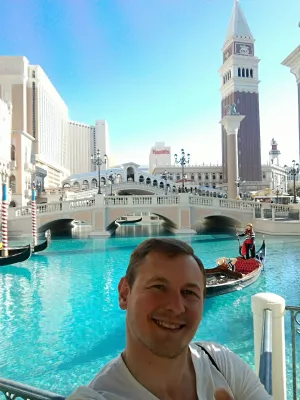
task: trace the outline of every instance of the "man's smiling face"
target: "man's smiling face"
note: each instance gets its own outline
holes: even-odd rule
[[[204,295],[204,277],[195,259],[190,255],[170,255],[159,252],[150,252],[139,266],[134,284],[130,287],[126,277],[122,278],[119,287],[120,308],[127,310],[127,334],[132,344],[136,342],[139,348],[141,344],[156,355],[167,358],[174,358],[181,354],[187,347],[193,338],[202,318]]]

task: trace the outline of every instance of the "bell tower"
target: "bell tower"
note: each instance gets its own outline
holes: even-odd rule
[[[260,120],[259,109],[259,90],[258,67],[259,59],[255,56],[254,47],[255,40],[249,27],[240,5],[239,0],[234,0],[234,6],[229,26],[223,48],[223,63],[219,71],[221,80],[221,114],[222,118],[227,115],[228,106],[235,104],[238,113],[246,117],[241,123],[238,135],[238,173],[241,178],[246,181],[262,181],[261,166]],[[227,171],[227,136],[224,127],[222,127],[222,158],[223,176],[224,182],[228,182]]]
[[[279,166],[279,157],[281,153],[278,149],[278,145],[277,141],[273,138],[271,141],[271,149],[269,152],[269,159],[270,165],[274,165]]]

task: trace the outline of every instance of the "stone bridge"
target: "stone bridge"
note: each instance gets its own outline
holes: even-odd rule
[[[231,200],[182,194],[177,195],[115,196],[97,195],[83,199],[71,200],[42,204],[37,206],[37,223],[40,229],[46,224],[59,220],[79,220],[92,226],[92,236],[107,236],[115,220],[125,215],[144,212],[155,214],[164,220],[174,233],[196,233],[194,227],[208,218],[218,218],[224,221],[224,225],[244,225],[255,218],[255,210],[262,206],[258,203],[236,200]],[[9,208],[9,228],[13,231],[20,231],[20,226],[25,233],[31,232],[31,206]]]

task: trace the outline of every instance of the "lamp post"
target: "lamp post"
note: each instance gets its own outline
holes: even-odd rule
[[[242,181],[242,178],[238,177],[236,181],[235,182],[236,185],[238,189],[239,188],[244,184],[245,184],[245,181]],[[240,196],[240,191],[239,194]]]
[[[116,178],[116,174],[111,172],[110,176],[109,174],[108,181],[109,179],[111,187],[111,191],[110,195],[112,196],[112,190],[113,184]]]
[[[167,195],[168,188],[167,185],[167,180],[170,179],[170,173],[165,170],[162,174],[161,172],[161,180],[162,178],[165,182],[164,187],[165,191],[165,195]]]
[[[96,156],[94,155],[91,156],[91,160],[93,164],[98,166],[98,194],[102,194],[101,189],[101,180],[100,173],[101,165],[106,164],[107,160],[107,155],[105,154],[103,158],[103,160],[100,156],[100,150],[98,149],[96,153]]]
[[[181,154],[179,160],[177,154],[174,154],[175,162],[176,164],[180,164],[182,169],[182,192],[184,192],[185,185],[184,184],[185,175],[184,174],[184,169],[187,164],[189,164],[190,159],[190,155],[188,152],[186,155],[184,149],[181,149]]]
[[[276,204],[278,204],[279,200],[279,185],[277,185],[276,188]]]
[[[287,165],[284,166],[288,175],[292,175],[293,177],[293,192],[294,198],[293,203],[295,204],[297,203],[296,196],[296,176],[298,176],[299,172],[299,164],[294,160],[292,160],[292,166],[289,170]]]

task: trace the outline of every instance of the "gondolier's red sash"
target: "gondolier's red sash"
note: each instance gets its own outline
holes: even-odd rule
[[[243,242],[241,252],[242,256],[245,256],[247,252],[246,245],[247,244],[254,244],[254,239],[247,239]]]

